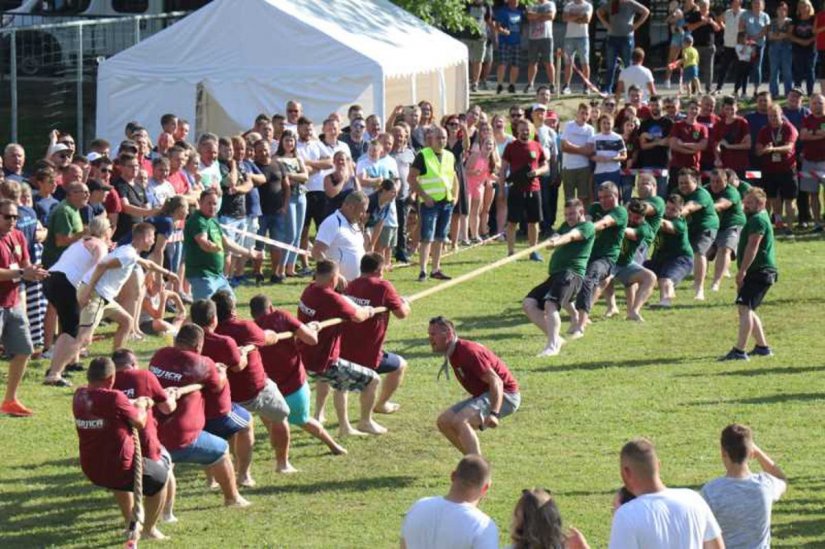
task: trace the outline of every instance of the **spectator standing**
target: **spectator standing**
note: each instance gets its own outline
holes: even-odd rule
[[[573,0],[566,3],[563,9],[563,20],[566,24],[566,30],[564,42],[565,68],[565,83],[562,93],[568,95],[572,93],[570,87],[576,56],[578,58],[584,80],[590,80],[590,53],[589,26],[593,13],[593,5],[587,0]],[[589,87],[585,81],[582,88],[585,94],[589,93]]]
[[[674,122],[663,115],[660,96],[651,96],[648,105],[650,112],[650,117],[642,122],[639,127],[639,144],[638,167],[642,169],[664,170],[668,167],[669,155],[670,136]],[[661,174],[656,176],[656,195],[664,198],[667,194],[667,184],[668,178]]]
[[[635,43],[634,33],[646,21],[650,14],[650,10],[635,0],[609,0],[595,12],[598,18],[607,30],[606,57],[606,80],[602,89],[607,93],[613,93],[617,66],[628,66]]]
[[[562,167],[562,177],[565,199],[579,198],[587,208],[593,199],[590,162],[589,157],[592,153],[592,149],[589,143],[595,133],[594,128],[587,123],[590,116],[590,106],[585,103],[580,103],[574,120],[567,122],[561,135]]]
[[[809,97],[813,92],[815,81],[816,47],[817,37],[814,33],[814,8],[809,0],[800,0],[797,6],[797,16],[794,21],[790,37],[792,45],[792,65],[793,81],[796,86],[801,86],[804,80],[806,86],[806,93]]]
[[[526,15],[528,31],[528,81],[523,93],[529,93],[533,90],[540,63],[545,69],[551,93],[555,93],[555,76],[553,22],[556,15],[556,3],[552,0],[539,0],[526,8]]]
[[[513,543],[508,549],[531,549],[541,547],[551,549],[589,549],[587,542],[582,534],[576,528],[572,528],[565,534],[562,528],[562,518],[559,510],[550,492],[541,488],[523,490],[514,510],[510,530],[510,538]]]
[[[24,171],[26,157],[25,150],[22,145],[15,143],[9,143],[4,149],[2,168],[2,172],[5,179],[14,180],[21,183],[27,179],[28,175]]]
[[[361,157],[366,153],[370,142],[365,136],[367,126],[365,120],[361,117],[356,117],[351,121],[349,133],[344,133],[341,137],[341,142],[345,143],[349,148],[353,162],[357,163]]]
[[[647,102],[650,96],[656,95],[656,90],[652,72],[644,64],[645,54],[643,49],[639,48],[634,48],[630,58],[631,64],[622,69],[616,84],[616,99],[621,100],[626,92],[634,86],[640,90],[642,102]]]
[[[785,96],[789,94],[793,86],[792,67],[792,43],[790,39],[794,23],[788,16],[788,6],[784,1],[779,3],[776,12],[776,17],[770,21],[767,35],[769,51],[769,63],[770,67],[769,86],[772,96],[779,97],[779,80],[784,86]]]
[[[669,189],[675,188],[675,184],[678,180],[679,172],[682,168],[689,168],[698,171],[700,167],[700,160],[701,154],[708,145],[708,131],[706,127],[697,121],[699,106],[696,100],[691,100],[688,105],[687,116],[684,120],[675,123],[670,133],[670,145],[671,155],[669,167],[670,182]]]
[[[415,152],[409,144],[409,127],[404,123],[392,127],[393,145],[389,154],[397,163],[400,187],[396,201],[396,207],[398,218],[398,238],[395,253],[395,259],[402,263],[408,263],[409,259],[407,251],[407,218],[410,211],[411,193],[411,186],[409,180],[409,174],[410,168],[415,158]]]
[[[821,93],[812,95],[810,101],[811,113],[804,118],[800,135],[803,149],[802,172],[800,179],[800,191],[809,193],[811,206],[813,214],[814,232],[819,233],[823,232],[822,217],[822,203],[819,197],[822,178],[813,174],[825,172],[825,130],[825,99]]]
[[[746,39],[754,44],[755,50],[750,77],[754,85],[754,96],[757,96],[759,87],[762,82],[762,69],[766,40],[771,20],[767,13],[764,12],[764,0],[752,0],[751,9],[743,15],[740,21],[740,29],[744,31],[746,35]]]
[[[699,53],[699,74],[705,82],[705,89],[708,94],[713,83],[713,58],[716,53],[716,39],[714,34],[723,29],[710,14],[708,0],[697,0],[695,10],[685,14],[686,29],[693,38],[693,45]],[[701,93],[700,89],[695,93]]]
[[[760,162],[763,174],[761,185],[771,202],[771,208],[776,226],[786,234],[791,234],[791,227],[795,214],[795,201],[798,191],[796,176],[797,167],[795,147],[798,136],[796,128],[784,118],[780,104],[773,104],[768,111],[768,125],[760,130],[756,140],[755,153]]]
[[[488,28],[492,23],[492,10],[484,0],[473,0],[467,4],[467,12],[474,24],[464,30],[461,36],[461,41],[468,47],[470,64],[469,71],[470,92],[478,92],[479,82],[481,77],[482,65],[487,55]]]
[[[263,175],[264,181],[258,188],[262,213],[260,227],[258,234],[265,237],[282,242],[288,242],[287,228],[291,190],[290,181],[284,163],[272,159],[270,154],[269,145],[265,140],[261,139],[254,144],[254,162],[259,172]],[[279,283],[283,281],[285,276],[285,262],[281,261],[284,253],[280,248],[269,245],[268,249],[272,271],[270,278],[270,283]],[[265,243],[259,242],[255,244],[259,251],[263,251]],[[259,280],[263,279],[262,274]]]
[[[721,112],[722,116],[721,120],[716,123],[713,129],[713,136],[710,140],[713,144],[715,155],[714,166],[718,168],[726,168],[734,170],[739,178],[743,179],[746,171],[750,165],[749,154],[751,147],[751,141],[750,128],[747,120],[736,113],[738,108],[736,98],[732,96],[725,96],[722,100]]]
[[[524,9],[519,6],[519,0],[506,0],[506,3],[495,11],[495,18],[498,28],[499,62],[497,70],[497,86],[496,93],[500,94],[504,88],[505,76],[509,66],[509,78],[508,93],[516,93],[515,86],[519,73],[521,46],[521,28],[524,22]]]
[[[730,7],[719,17],[717,22],[723,28],[723,51],[719,69],[717,73],[717,80],[715,93],[720,93],[731,68],[735,67],[737,59],[736,47],[738,43],[738,35],[740,31],[740,19],[744,11],[742,8],[742,0],[731,0]]]
[[[342,206],[331,215],[321,224],[312,249],[312,255],[318,261],[329,259],[337,262],[341,273],[347,281],[353,280],[359,276],[361,259],[365,254],[364,241],[364,236],[362,228],[369,201],[364,192],[356,191],[347,195]]]
[[[290,190],[289,195],[287,220],[284,241],[296,248],[300,246],[302,229],[305,221],[307,202],[306,196],[307,192],[307,182],[309,178],[309,172],[303,161],[297,154],[297,136],[292,132],[286,129],[280,138],[275,160],[283,166],[287,173]],[[288,277],[296,276],[295,264],[297,255],[294,251],[288,251],[282,254],[282,263],[284,267],[284,275]]]

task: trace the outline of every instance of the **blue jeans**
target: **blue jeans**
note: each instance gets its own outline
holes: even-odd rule
[[[624,66],[629,66],[631,59],[631,54],[635,44],[633,35],[625,37],[619,36],[607,36],[607,47],[605,68],[607,73],[606,78],[606,87],[603,89],[610,94],[613,90],[617,57],[620,57]]]
[[[274,214],[265,214],[259,217],[260,227],[258,231],[259,236],[263,236],[281,242],[286,242],[285,236],[288,213],[276,213]],[[256,243],[256,247],[259,251],[264,249],[264,243],[260,241]],[[269,251],[271,252],[278,248],[270,246]]]
[[[754,86],[754,92],[756,93],[760,84],[762,83],[762,66],[764,58],[765,48],[764,44],[760,46],[758,45],[755,46],[757,54],[757,59],[753,61],[750,75],[750,79]]]
[[[427,207],[423,202],[419,206],[419,212],[422,242],[443,241],[447,241],[453,207],[452,202],[446,201],[437,202],[431,207]]]
[[[815,81],[815,69],[817,57],[817,51],[812,47],[803,48],[805,47],[792,46],[792,56],[793,78],[795,85],[800,86],[804,80],[806,83],[806,91],[807,95],[812,95]]]
[[[296,247],[300,246],[301,233],[305,221],[307,202],[305,193],[296,193],[291,194],[286,218],[284,242]],[[290,251],[283,255],[281,261],[282,265],[293,265],[297,257],[296,253]]]
[[[793,87],[792,72],[792,50],[790,42],[778,41],[774,41],[769,44],[769,57],[770,69],[769,90],[773,97],[779,97],[779,77],[780,73],[786,97]]]
[[[619,196],[622,204],[626,205],[631,201],[636,179],[636,175],[621,175],[619,187]]]
[[[615,171],[613,172],[606,172],[595,174],[593,174],[593,181],[594,191],[592,195],[595,201],[598,196],[598,191],[601,184],[608,181],[613,182],[619,191],[619,195],[621,196],[621,171]]]
[[[190,282],[192,296],[193,300],[208,299],[217,292],[225,289],[234,295],[234,293],[228,281],[224,275],[207,275],[199,277],[188,276],[188,272],[186,279]]]
[[[183,241],[167,243],[164,253],[167,268],[174,273],[178,272],[182,260],[183,252]]]

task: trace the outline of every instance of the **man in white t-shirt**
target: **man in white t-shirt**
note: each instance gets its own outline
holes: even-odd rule
[[[562,18],[566,25],[566,30],[564,42],[565,68],[565,85],[561,93],[567,94],[571,93],[570,87],[575,59],[578,55],[582,73],[588,81],[590,77],[590,69],[589,62],[590,48],[588,27],[593,15],[593,5],[586,0],[572,0],[564,5]],[[583,84],[584,93],[588,93],[588,85]]]
[[[621,505],[614,514],[609,545],[609,549],[725,549],[720,528],[710,508],[698,493],[690,489],[668,488],[662,482],[659,475],[660,464],[653,444],[648,439],[640,438],[629,441],[622,449],[620,457],[622,479],[625,487],[635,498]]]
[[[544,66],[552,93],[555,93],[555,72],[554,57],[553,24],[556,14],[556,6],[553,0],[539,0],[526,8],[526,16],[528,23],[528,83],[524,90],[525,94],[531,92],[534,86],[540,63]]]
[[[365,253],[364,242],[364,236],[361,226],[369,204],[369,198],[361,191],[355,191],[347,195],[341,208],[324,220],[319,227],[312,250],[313,257],[318,261],[325,259],[333,260],[338,263],[341,275],[345,277],[347,281],[352,281],[360,275],[360,262]]]
[[[642,93],[642,101],[646,102],[650,96],[656,95],[653,73],[648,68],[643,65],[645,57],[644,49],[637,48],[632,51],[631,58],[632,64],[621,70],[616,88],[616,96],[617,100],[621,100],[631,86],[636,86]]]
[[[773,502],[778,501],[787,489],[787,478],[775,462],[754,443],[751,428],[738,424],[731,424],[721,432],[721,456],[727,473],[703,485],[701,492],[721,526],[725,545],[728,549],[747,548],[769,548],[771,544],[771,512]],[[756,474],[751,472],[747,462],[752,458],[758,461],[764,472]]]
[[[738,40],[738,34],[740,30],[740,18],[744,12],[741,0],[731,0],[729,8],[718,18],[717,22],[721,24],[723,28],[723,51],[717,77],[716,88],[714,94],[720,93],[725,81],[729,69],[734,66],[737,60],[736,48]]]
[[[575,120],[566,123],[561,135],[562,163],[562,177],[565,199],[579,198],[583,203],[586,210],[592,200],[592,194],[590,159],[592,148],[589,143],[595,132],[592,126],[587,123],[590,116],[590,105],[581,102],[578,107]]]
[[[470,454],[463,457],[451,475],[451,486],[447,495],[443,497],[428,497],[419,500],[410,508],[403,523],[401,535],[401,549],[498,549],[499,533],[495,522],[478,508],[478,503],[485,495],[490,487],[491,477],[490,465],[482,456]]]

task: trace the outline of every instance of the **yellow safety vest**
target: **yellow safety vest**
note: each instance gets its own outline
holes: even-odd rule
[[[454,177],[456,177],[455,168],[455,157],[449,150],[443,149],[441,154],[442,156],[440,163],[432,148],[428,147],[421,151],[423,156],[426,172],[419,176],[418,182],[423,191],[435,201],[451,201],[451,196]]]

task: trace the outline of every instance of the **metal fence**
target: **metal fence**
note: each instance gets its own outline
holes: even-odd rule
[[[78,20],[51,24],[25,26],[16,21],[15,25],[0,29],[0,143],[19,142],[37,158],[47,142],[49,133],[54,129],[73,134],[81,152],[95,136],[96,86],[98,66],[102,60],[130,47],[173,24],[185,16],[187,12],[175,12],[166,14]]]

